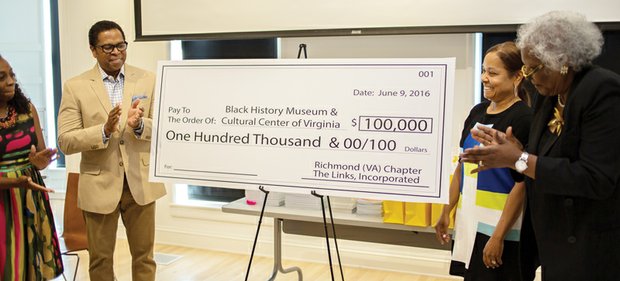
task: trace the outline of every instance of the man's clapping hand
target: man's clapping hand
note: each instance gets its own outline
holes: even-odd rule
[[[129,109],[127,121],[127,125],[132,128],[134,129],[138,129],[142,121],[142,118],[144,114],[144,109],[141,107],[139,107],[140,101],[140,99],[136,99],[132,104],[130,109]]]
[[[106,136],[106,137],[110,137],[111,134],[116,131],[119,130],[119,125],[120,117],[122,112],[121,108],[121,104],[119,103],[109,112],[107,121],[106,122],[104,126],[104,132]]]

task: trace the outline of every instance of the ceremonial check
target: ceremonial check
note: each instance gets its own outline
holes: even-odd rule
[[[313,191],[325,195],[391,200],[444,203],[448,201],[451,150],[451,131],[455,58],[436,59],[276,60],[208,60],[160,62],[154,104],[153,127],[150,180],[158,182],[187,183],[216,187],[254,189],[263,186],[266,190],[309,194]]]

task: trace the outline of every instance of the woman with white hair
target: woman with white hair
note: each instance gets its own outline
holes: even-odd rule
[[[509,128],[505,134],[489,128],[475,127],[471,133],[485,146],[468,149],[461,156],[462,161],[480,164],[478,171],[491,168],[506,167],[511,168],[524,175],[526,183],[526,212],[521,234],[522,264],[525,280],[532,279],[531,270],[537,258],[541,264],[543,280],[618,280],[620,276],[620,160],[620,76],[612,72],[592,65],[592,61],[600,54],[603,41],[600,30],[578,13],[554,11],[543,15],[520,27],[518,31],[517,45],[521,50],[523,65],[522,75],[531,81],[540,94],[535,103],[535,114],[529,136],[528,147],[524,148],[513,136]]]

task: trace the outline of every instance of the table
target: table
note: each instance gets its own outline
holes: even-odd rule
[[[431,227],[421,227],[384,223],[381,217],[367,216],[333,211],[334,223],[337,227],[337,238],[342,239],[410,246],[450,250],[450,245],[440,245],[435,238],[435,230]],[[265,206],[264,217],[272,217],[274,221],[274,265],[272,273],[268,280],[274,280],[278,272],[284,273],[297,272],[299,281],[303,280],[301,269],[297,267],[283,268],[281,251],[282,247],[282,232],[296,234],[325,237],[322,210],[297,209],[283,206],[279,207]],[[247,205],[243,198],[222,206],[222,212],[229,213],[260,216],[261,205]],[[329,214],[326,209],[327,219],[329,223]],[[331,228],[328,228],[332,237]]]

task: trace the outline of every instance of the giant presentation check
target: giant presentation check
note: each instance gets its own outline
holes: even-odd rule
[[[451,150],[450,146],[455,63],[454,58],[436,59],[274,60],[205,60],[176,62],[170,61],[160,62],[155,96],[150,177],[151,181],[195,184],[216,187],[252,189],[264,186],[267,190],[300,193],[316,192],[325,195],[425,202],[447,202],[449,183]]]

